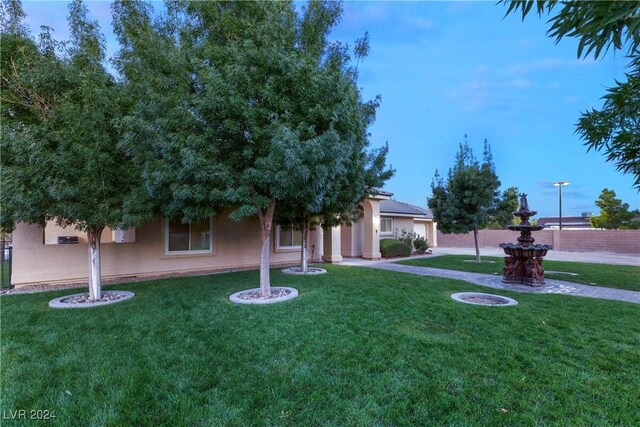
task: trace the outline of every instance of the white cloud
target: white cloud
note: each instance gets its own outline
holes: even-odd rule
[[[427,18],[418,17],[406,16],[404,20],[405,25],[419,29],[430,29],[434,27],[434,23],[431,19]]]
[[[546,71],[555,70],[565,66],[570,65],[576,62],[559,59],[549,58],[548,59],[538,60],[529,62],[517,63],[510,66],[504,70],[504,74],[509,75],[519,75],[528,74],[537,71]]]
[[[510,81],[506,84],[509,86],[517,88],[524,89],[531,87],[533,85],[532,81],[527,79],[521,78],[517,78],[515,79]]]
[[[370,24],[378,22],[384,19],[391,11],[386,7],[386,3],[370,3],[365,6],[360,6],[356,8],[350,8],[348,4],[344,6],[343,22],[347,24],[359,24],[366,23]]]

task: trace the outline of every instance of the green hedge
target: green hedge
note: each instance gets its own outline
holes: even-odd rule
[[[393,239],[381,239],[380,242],[380,251],[383,257],[387,258],[392,257],[399,257],[397,256],[405,257],[411,255],[411,247],[405,243],[401,241]]]

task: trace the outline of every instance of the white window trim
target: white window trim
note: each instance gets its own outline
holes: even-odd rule
[[[381,215],[381,222],[380,227],[381,231],[380,234],[384,236],[390,236],[394,234],[394,221],[392,217],[382,217]],[[382,222],[383,218],[385,220],[390,220],[391,222],[391,231],[382,231]]]
[[[276,245],[275,246],[276,250],[299,250],[303,247],[301,245],[287,246],[281,246],[280,243],[280,235],[281,227],[280,225],[276,225],[275,230],[275,241]],[[293,232],[293,227],[291,227],[291,231]]]
[[[213,217],[209,217],[209,227],[210,231],[209,242],[209,249],[203,250],[172,251],[169,250],[169,225],[170,219],[165,217],[164,220],[164,253],[166,256],[179,255],[213,254],[214,232],[215,234]],[[189,239],[191,239],[191,232],[189,232]],[[189,246],[191,246],[191,242],[189,242]]]

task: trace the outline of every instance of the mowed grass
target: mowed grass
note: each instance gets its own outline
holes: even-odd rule
[[[544,260],[545,278],[567,281],[584,284],[631,290],[640,292],[640,267],[624,265],[614,265]],[[397,262],[401,264],[454,270],[499,275],[503,275],[504,258],[500,257],[481,256],[481,263],[475,262],[475,256],[459,255],[443,255],[430,258],[419,258]],[[561,272],[574,273],[578,276],[563,274]],[[551,273],[547,271],[557,272],[559,273]]]
[[[6,261],[8,262],[0,262],[0,289],[9,288],[10,286],[10,261]]]
[[[449,297],[453,292],[486,290],[464,282],[352,267],[328,266],[329,274],[310,277],[286,276],[272,270],[272,285],[297,287],[301,296],[288,302],[266,306],[234,305],[227,300],[231,293],[257,285],[257,271],[152,281],[107,287],[134,291],[137,295],[127,302],[91,309],[57,310],[46,307],[51,298],[77,292],[73,290],[2,297],[1,367],[2,413],[22,409],[55,411],[57,425],[333,425],[337,426],[414,425],[640,425],[640,307],[634,304],[565,296],[499,292],[520,301],[515,307],[488,307],[460,304]]]

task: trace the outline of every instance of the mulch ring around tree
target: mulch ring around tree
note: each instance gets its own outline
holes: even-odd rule
[[[107,305],[125,301],[135,296],[135,293],[127,291],[103,291],[100,299],[96,300],[91,300],[88,293],[68,295],[54,299],[49,302],[49,307],[54,308],[86,308]]]
[[[495,306],[511,306],[516,305],[519,303],[514,299],[498,295],[474,292],[461,292],[452,294],[450,297],[456,301],[474,305]]]
[[[232,294],[229,298],[230,301],[238,304],[271,304],[288,300],[298,297],[298,292],[296,289],[287,287],[271,287],[271,297],[263,297],[260,288],[251,289],[242,291]]]
[[[301,267],[289,267],[291,268],[286,268],[280,271],[284,274],[293,275],[316,275],[328,273],[325,269],[313,267],[308,267],[306,272],[302,271]]]

